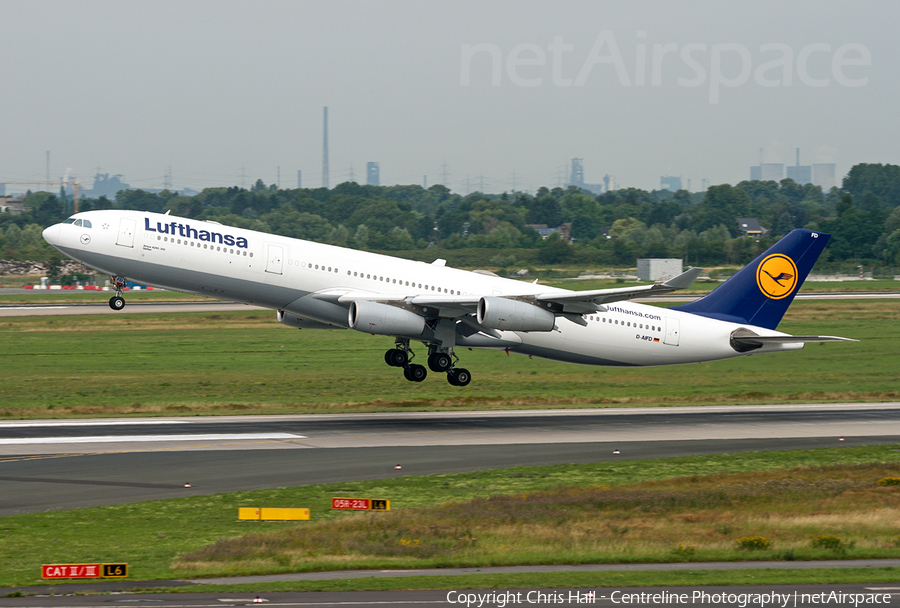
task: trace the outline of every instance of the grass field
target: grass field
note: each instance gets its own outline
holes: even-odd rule
[[[852,554],[859,558],[900,557],[900,487],[877,484],[878,480],[900,481],[900,464],[867,464],[719,475],[695,476],[614,486],[567,487],[495,496],[388,513],[364,514],[333,521],[223,539],[176,559],[175,570],[203,576],[219,576],[237,572],[269,572],[278,570],[443,567],[469,567],[553,563],[640,563],[677,561],[802,560],[842,558]]]
[[[129,562],[133,580],[368,567],[383,568],[559,562],[660,561],[847,558],[900,555],[893,538],[900,534],[900,486],[878,486],[876,480],[900,472],[900,452],[897,445],[686,457],[652,460],[524,468],[261,490],[0,518],[0,586],[36,584],[41,563]],[[598,586],[604,584],[706,584],[734,582],[889,580],[894,571],[842,572],[744,573],[632,573],[536,575],[529,577],[433,577],[428,581],[401,579],[393,588],[492,586]],[[301,524],[237,522],[237,508],[242,506],[310,507],[312,520]],[[392,512],[355,515],[329,510],[331,496],[381,497],[392,500]],[[385,580],[276,584],[267,589],[392,588]],[[335,534],[355,553],[343,555],[328,553],[334,543],[322,542],[311,552],[295,541]],[[772,540],[771,548],[755,551],[740,549],[737,538],[761,534]],[[837,535],[844,549],[814,547],[812,536]]]
[[[506,354],[501,351],[460,351],[463,364],[473,372],[474,381],[466,388],[451,387],[439,373],[418,384],[405,381],[398,370],[385,366],[382,355],[393,341],[346,330],[292,330],[278,324],[269,312],[201,313],[0,318],[0,364],[4,376],[0,388],[0,418],[41,417],[368,411],[397,411],[449,409],[566,407],[897,400],[900,396],[896,373],[900,357],[900,300],[797,301],[779,328],[790,333],[837,335],[859,339],[858,343],[812,344],[800,351],[681,366],[627,369],[578,366]]]

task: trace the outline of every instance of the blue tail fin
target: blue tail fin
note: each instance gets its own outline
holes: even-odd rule
[[[770,329],[775,329],[830,238],[829,234],[817,233],[807,230],[795,229],[721,285],[704,297],[690,303],[674,307],[674,309],[716,319],[753,325]]]

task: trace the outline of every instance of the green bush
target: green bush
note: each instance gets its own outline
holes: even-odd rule
[[[672,554],[678,558],[687,558],[693,556],[697,548],[693,545],[685,545],[682,541],[672,549]]]
[[[811,537],[810,546],[814,548],[820,548],[830,550],[843,555],[848,549],[852,548],[854,543],[845,543],[840,537],[833,535],[819,535]]]
[[[747,537],[741,537],[735,541],[739,549],[746,550],[764,550],[770,548],[772,541],[769,539],[762,536],[751,536]]]

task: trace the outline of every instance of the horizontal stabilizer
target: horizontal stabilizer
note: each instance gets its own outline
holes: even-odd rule
[[[756,335],[753,331],[743,328],[732,331],[730,339],[732,347],[739,352],[747,352],[761,348],[766,345],[789,344],[799,344],[821,342],[849,341],[856,342],[854,339],[832,336],[795,336],[791,335],[763,336]]]
[[[731,340],[739,342],[768,344],[795,343],[805,343],[824,342],[847,341],[857,342],[858,340],[848,338],[832,336],[795,336],[790,335],[786,336],[733,336]]]

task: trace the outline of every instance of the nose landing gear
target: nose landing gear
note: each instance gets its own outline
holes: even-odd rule
[[[110,298],[109,305],[112,310],[119,311],[125,307],[125,301],[122,295],[124,291],[126,280],[124,277],[115,276],[113,279],[116,291],[116,295]]]

